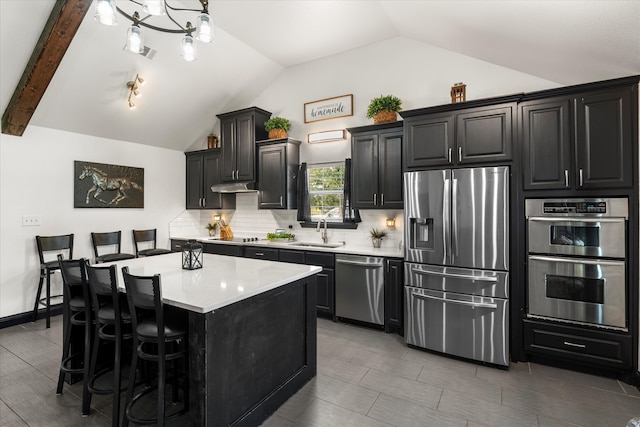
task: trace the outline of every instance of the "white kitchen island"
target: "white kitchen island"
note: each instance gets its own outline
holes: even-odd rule
[[[320,267],[215,255],[203,254],[203,268],[195,270],[182,270],[182,254],[178,253],[115,262],[119,272],[119,287],[124,287],[121,268],[128,265],[130,274],[148,276],[160,273],[163,302],[187,311],[189,320],[189,425],[212,426],[257,426],[316,374],[316,287],[315,274],[321,271]]]

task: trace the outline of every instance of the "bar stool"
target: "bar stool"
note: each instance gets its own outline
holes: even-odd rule
[[[156,248],[156,229],[150,229],[148,230],[133,230],[133,238],[135,246],[136,252],[136,258],[143,256],[151,256],[164,254],[171,253],[171,251],[167,249],[160,248]],[[142,243],[151,243],[152,247],[144,249],[140,249],[139,244]]]
[[[39,306],[42,305],[46,308],[46,328],[50,328],[50,298],[61,297],[62,295],[50,296],[50,280],[51,274],[60,268],[57,258],[47,262],[45,260],[45,252],[55,252],[56,257],[61,251],[65,252],[68,251],[67,258],[72,260],[73,256],[73,234],[68,235],[50,236],[36,236],[37,247],[40,263],[40,272],[39,283],[32,316],[32,321],[36,322]],[[43,283],[46,278],[46,298],[41,298]]]
[[[91,232],[93,246],[95,255],[95,262],[97,263],[110,262],[135,258],[135,255],[121,252],[121,231],[114,232],[98,233]],[[115,247],[117,251],[99,255],[99,247],[103,246]]]
[[[94,267],[87,265],[86,268],[95,321],[94,340],[90,364],[88,387],[90,394],[89,398],[83,411],[89,412],[92,394],[112,394],[112,426],[120,426],[120,392],[126,390],[121,387],[122,380],[121,367],[124,340],[132,339],[131,326],[131,318],[125,295],[118,292],[117,281],[117,271],[115,265],[100,267]],[[109,364],[97,372],[98,355],[102,348],[101,343],[114,343],[113,364]],[[111,371],[113,372],[113,380],[111,388],[98,388],[95,382]]]
[[[176,312],[165,316],[165,308],[162,302],[160,283],[160,275],[148,276],[136,276],[129,274],[128,267],[122,267],[122,273],[124,280],[132,323],[134,352],[132,356],[126,402],[125,417],[123,421],[123,426],[127,426],[130,421],[137,424],[154,424],[163,427],[166,421],[188,412],[188,378],[183,374],[183,402],[182,409],[165,417],[165,385],[168,378],[168,362],[172,362],[173,372],[173,401],[177,402],[179,380],[176,363],[178,359],[182,359],[186,368],[188,352],[187,337],[187,318]],[[157,384],[152,386],[148,385],[134,397],[133,395],[138,361],[140,360],[157,363]],[[157,389],[157,396],[156,419],[141,418],[133,414],[133,408],[137,401]]]
[[[64,292],[63,303],[63,350],[56,393],[61,395],[66,374],[83,374],[82,413],[88,415],[88,404],[90,397],[88,386],[91,348],[91,328],[92,324],[91,305],[86,275],[85,265],[86,261],[82,259],[78,260],[63,260],[60,254],[58,260],[63,279],[63,288]],[[84,338],[83,347],[71,353],[73,328],[84,327],[83,334]],[[82,361],[79,367],[73,367],[79,353],[83,354]]]

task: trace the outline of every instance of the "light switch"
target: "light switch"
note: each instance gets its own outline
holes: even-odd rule
[[[26,216],[22,216],[22,226],[40,226],[41,224],[41,219],[40,215],[28,215]]]

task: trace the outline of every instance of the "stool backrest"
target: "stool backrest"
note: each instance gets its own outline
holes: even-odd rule
[[[46,262],[44,258],[46,252],[50,252],[57,251],[56,256],[62,251],[68,251],[67,259],[73,259],[73,244],[74,234],[67,234],[69,235],[49,236],[36,236],[37,245],[40,262],[42,265]]]
[[[101,246],[116,246],[117,250],[113,253],[121,253],[121,231],[117,231],[115,232],[97,233],[93,232],[91,233],[93,246],[95,255],[97,257],[99,256],[98,249]]]
[[[63,289],[66,301],[73,297],[81,296],[85,303],[85,307],[90,309],[91,305],[85,266],[87,265],[85,259],[71,260],[64,260],[61,255],[58,255],[58,261],[62,275],[63,283]]]
[[[89,289],[91,294],[93,304],[97,316],[100,306],[105,302],[112,305],[117,319],[119,316],[121,308],[119,302],[120,300],[117,285],[117,271],[115,265],[96,267],[91,266],[87,264],[86,267]]]
[[[122,273],[125,285],[129,309],[132,319],[133,329],[136,329],[138,319],[144,316],[153,316],[158,326],[158,337],[160,342],[164,342],[164,321],[162,300],[160,284],[160,275],[158,274],[151,276],[137,276],[129,274],[128,267],[122,267]]]
[[[147,230],[133,230],[133,238],[137,257],[140,249],[138,244],[144,242],[152,242],[152,248],[155,249],[156,247],[156,229],[151,229]]]

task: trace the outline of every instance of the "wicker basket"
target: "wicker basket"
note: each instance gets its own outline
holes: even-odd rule
[[[395,111],[387,110],[381,110],[374,115],[374,124],[379,124],[384,123],[393,122],[397,121],[397,114]]]
[[[285,138],[287,137],[287,133],[285,130],[281,129],[271,129],[268,134],[269,139],[278,139]]]

